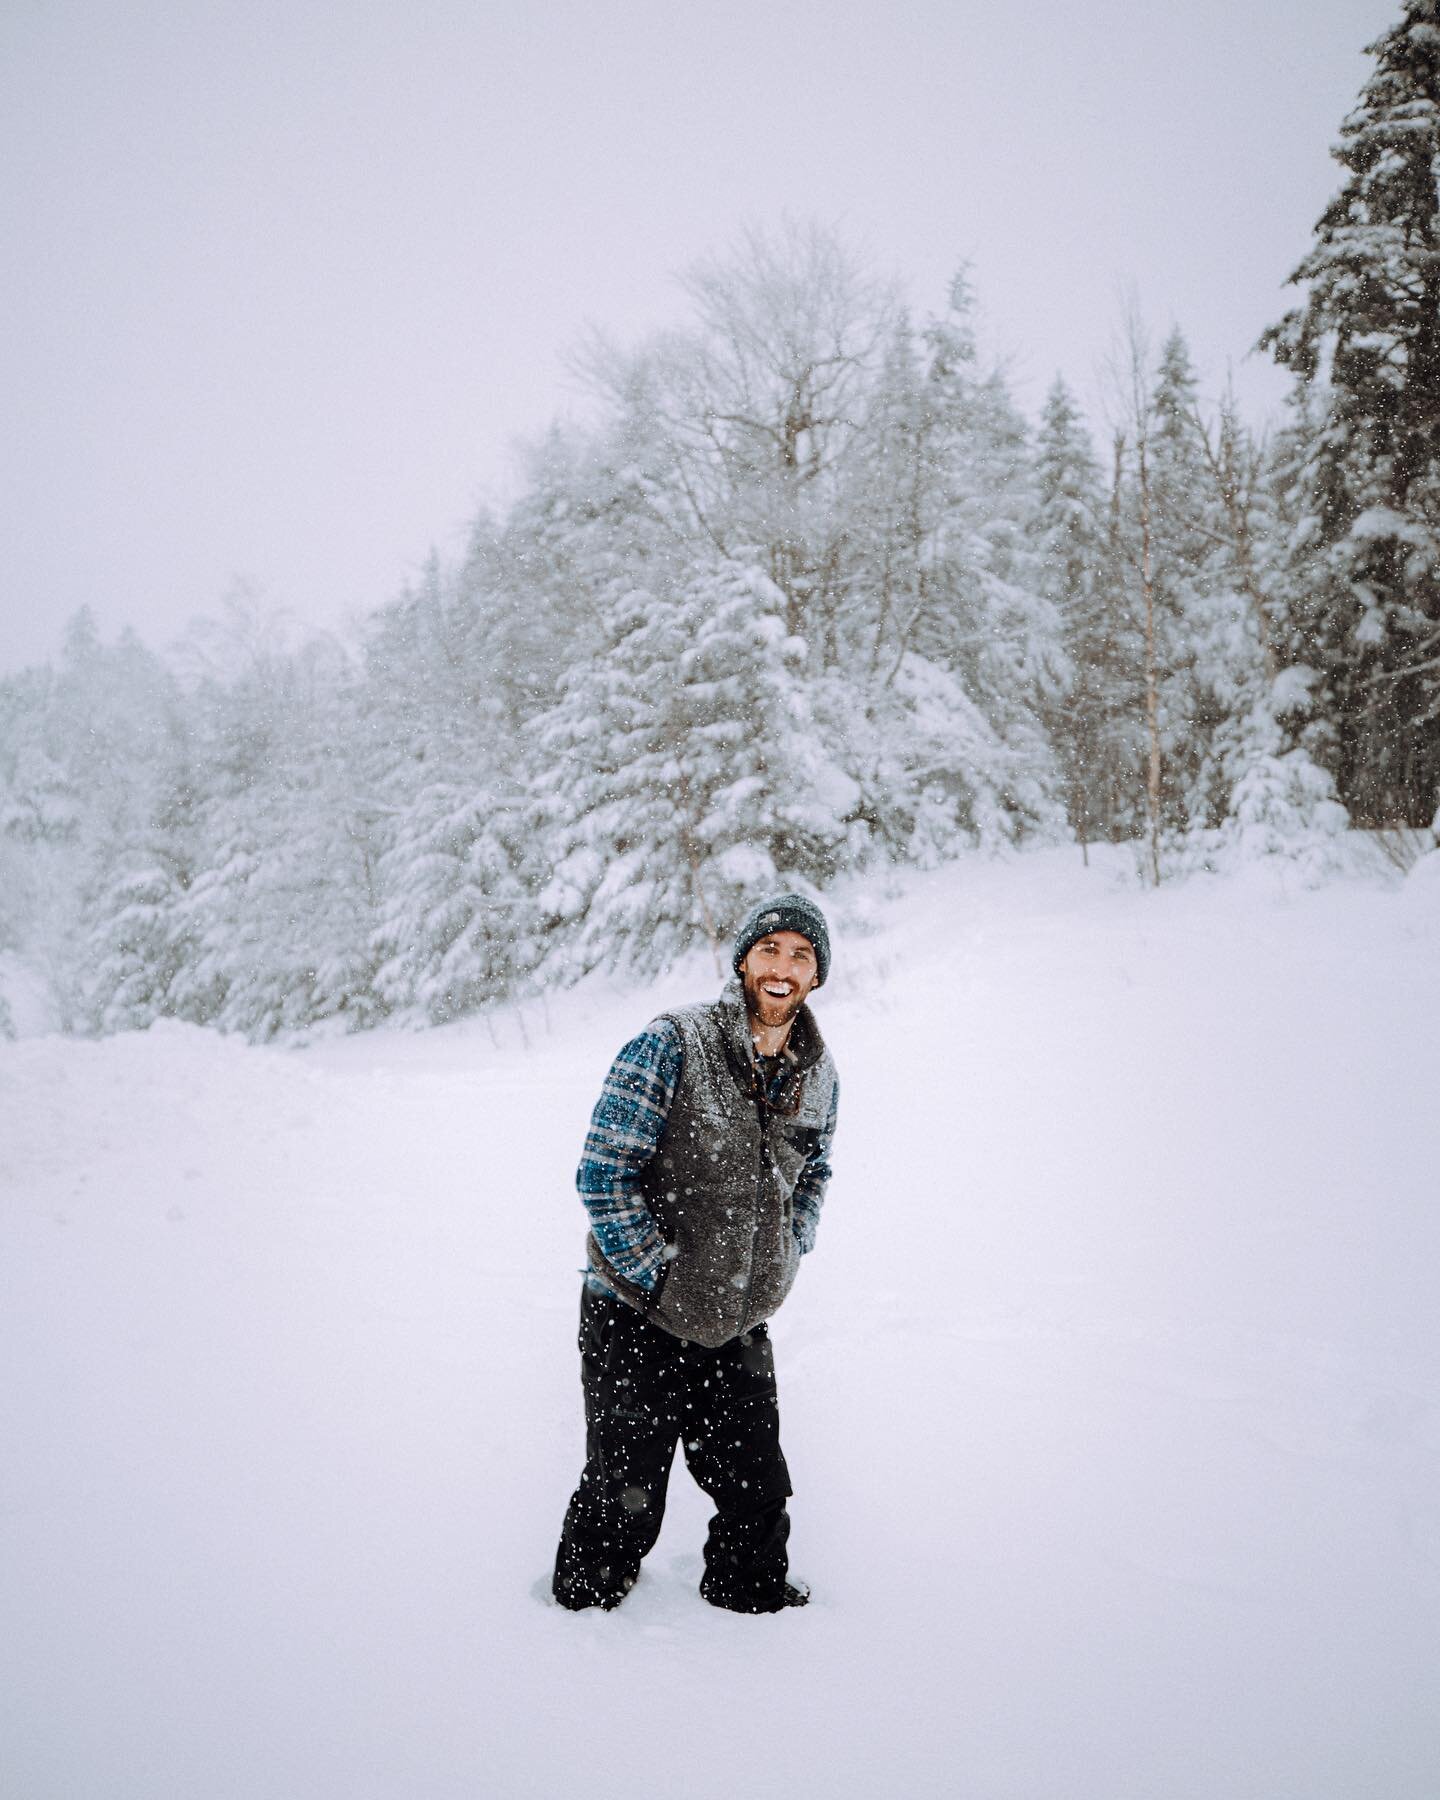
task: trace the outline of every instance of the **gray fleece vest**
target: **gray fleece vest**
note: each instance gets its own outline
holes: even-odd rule
[[[743,994],[738,979],[729,981],[717,1002],[684,1008],[662,1015],[680,1031],[684,1063],[663,1136],[644,1178],[645,1198],[672,1252],[654,1297],[617,1278],[590,1237],[589,1259],[614,1289],[672,1335],[715,1348],[756,1326],[777,1311],[794,1282],[800,1253],[792,1228],[792,1196],[805,1162],[827,1120],[835,1079],[835,1068],[808,1007],[802,1007],[790,1031],[788,1072],[774,1107],[760,1097]]]

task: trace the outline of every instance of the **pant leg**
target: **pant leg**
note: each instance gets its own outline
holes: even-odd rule
[[[587,1290],[582,1294],[580,1340],[586,1423],[587,1462],[565,1515],[552,1584],[555,1599],[573,1609],[617,1604],[634,1580],[661,1527],[670,1468],[680,1424],[673,1364],[681,1345],[620,1301]]]
[[[701,1593],[715,1604],[756,1613],[780,1609],[783,1604],[790,1524],[785,1502],[793,1491],[779,1439],[778,1399],[771,1344],[764,1325],[703,1357],[709,1358],[686,1383],[686,1408],[682,1413],[682,1441],[689,1470],[718,1507],[707,1536]]]

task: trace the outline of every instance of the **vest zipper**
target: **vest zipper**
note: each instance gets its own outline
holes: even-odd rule
[[[754,1283],[756,1259],[756,1250],[761,1214],[768,1147],[767,1124],[767,1102],[763,1094],[757,1094],[757,1114],[760,1130],[760,1143],[747,1279],[743,1294],[737,1335],[744,1334]]]

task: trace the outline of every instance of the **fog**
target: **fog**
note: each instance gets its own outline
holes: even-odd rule
[[[31,0],[0,15],[0,226],[8,251],[0,299],[0,397],[7,423],[0,481],[0,669],[49,655],[70,612],[89,604],[107,635],[127,621],[161,644],[242,578],[303,620],[330,623],[391,598],[435,546],[452,553],[481,502],[502,505],[514,486],[514,442],[583,402],[564,357],[589,322],[631,338],[680,313],[673,271],[730,243],[742,223],[811,214],[846,231],[923,306],[938,304],[957,261],[971,258],[990,347],[1011,357],[1017,395],[1032,411],[1059,368],[1098,416],[1103,360],[1127,286],[1158,328],[1181,322],[1212,389],[1231,365],[1245,404],[1258,417],[1284,392],[1277,371],[1245,353],[1286,302],[1281,290],[1335,181],[1327,151],[1368,67],[1360,51],[1394,16],[1390,0],[1217,0],[1173,10],[1111,0],[1002,9],[911,0],[889,5],[490,4],[99,4]]]

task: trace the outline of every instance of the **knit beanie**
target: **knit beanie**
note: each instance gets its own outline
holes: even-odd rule
[[[827,979],[830,963],[830,944],[826,921],[818,906],[800,894],[788,893],[757,903],[745,916],[735,940],[733,959],[733,968],[738,975],[743,959],[756,942],[773,932],[787,930],[796,932],[807,938],[814,949],[817,965],[817,987]]]

